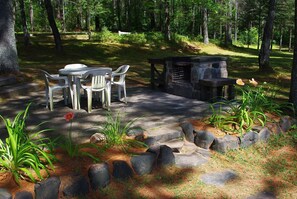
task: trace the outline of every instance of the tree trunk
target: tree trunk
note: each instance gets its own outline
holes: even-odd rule
[[[95,18],[95,31],[99,32],[101,29],[100,20],[99,15],[96,15]]]
[[[279,47],[279,51],[283,50],[282,49],[282,45],[283,31],[281,26],[280,29],[280,36]]]
[[[225,45],[227,46],[232,45],[232,24],[231,20],[232,14],[232,4],[231,0],[229,0],[228,4],[228,8],[229,8],[227,12],[227,19],[225,29]]]
[[[166,40],[170,41],[171,40],[171,36],[170,21],[170,17],[169,8],[169,4],[168,0],[165,0],[165,36]]]
[[[13,9],[12,0],[0,0],[0,54],[0,74],[6,73],[17,72],[19,71],[18,58],[16,44],[14,28],[14,22]]]
[[[155,9],[155,2],[152,3],[153,7],[152,5],[149,10],[150,22],[150,28],[151,30],[155,30],[156,26],[156,22]]]
[[[274,20],[275,16],[275,10],[276,0],[270,0],[269,2],[269,6],[268,17],[267,17],[262,40],[261,48],[259,54],[259,59],[258,57],[259,63],[259,69],[260,71],[264,71],[273,72],[273,68],[271,67],[269,62],[270,52],[270,45],[272,37],[273,25]]]
[[[32,0],[30,0],[29,3],[30,3],[29,6],[29,12],[30,18],[31,32],[35,31],[34,30],[34,12]]]
[[[122,30],[121,14],[121,11],[120,0],[117,0],[116,3],[116,10],[117,16],[118,26],[118,30]]]
[[[235,16],[234,31],[234,41],[237,42],[238,33],[238,29],[237,25],[238,21],[238,2],[239,1],[235,0]]]
[[[30,37],[27,26],[26,17],[24,5],[24,0],[19,0],[20,5],[20,9],[22,21],[23,30],[24,42],[24,46],[26,47],[28,46],[30,41]]]
[[[260,44],[261,30],[262,29],[261,26],[261,12],[259,8],[258,19],[258,30],[257,45],[257,50],[259,50]]]
[[[65,4],[64,0],[60,0],[61,9],[62,21],[62,31],[65,32],[66,32],[66,28],[65,13]]]
[[[208,19],[207,14],[207,9],[205,8],[203,8],[203,40],[204,44],[209,44],[208,30],[207,17]]]
[[[289,101],[294,104],[295,108],[297,107],[297,41],[295,38],[294,43],[294,47],[293,60],[293,64],[291,74],[291,81],[290,94]],[[295,0],[295,16],[294,21],[295,19],[295,24],[294,35],[296,39],[297,37],[297,0]]]
[[[196,23],[196,4],[193,4],[193,6],[192,11],[193,9],[192,16],[192,25],[191,34],[194,35],[195,35],[195,31],[196,27],[195,29]]]
[[[288,49],[290,53],[292,49],[292,29],[290,26],[289,31],[289,49]]]
[[[48,20],[54,37],[55,44],[57,52],[61,52],[63,51],[61,38],[60,35],[58,28],[57,28],[55,20],[53,14],[53,8],[51,2],[51,0],[44,0],[45,5],[47,13]]]

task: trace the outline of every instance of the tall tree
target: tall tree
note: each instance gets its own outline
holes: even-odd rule
[[[297,40],[295,39],[294,44],[294,45],[293,64],[291,74],[291,83],[290,92],[289,101],[293,103],[296,108],[297,106]],[[295,16],[294,21],[295,25],[294,34],[295,38],[296,38],[297,38],[297,0],[295,0]]]
[[[208,44],[209,43],[208,30],[208,17],[207,8],[203,8],[202,11],[203,9],[203,40],[204,44]]]
[[[275,12],[276,0],[269,0],[269,6],[268,15],[267,17],[262,40],[261,49],[260,49],[258,61],[259,61],[259,70],[262,71],[267,71],[272,72],[273,70],[273,69],[270,65],[269,59],[270,55],[270,45],[272,37],[273,25],[273,24],[275,17]]]
[[[171,39],[171,35],[170,20],[170,14],[169,9],[170,9],[169,5],[169,1],[167,0],[165,0],[165,37],[169,42]]]
[[[14,22],[13,9],[12,0],[0,0],[0,74],[3,73],[15,72],[19,71],[18,58],[16,46],[15,34],[14,29]]]
[[[231,45],[232,45],[232,0],[228,0],[227,11],[227,19],[225,29],[225,44],[226,46]]]
[[[53,8],[51,2],[51,0],[44,0],[45,5],[47,13],[47,15],[50,26],[51,27],[54,38],[56,49],[58,52],[62,52],[63,50],[62,43],[59,31],[56,24],[53,13]]]
[[[30,40],[30,35],[28,31],[27,24],[26,20],[27,22],[27,20],[25,12],[24,4],[24,0],[19,0],[21,14],[22,22],[23,30],[24,40],[24,44],[26,48],[29,44]]]

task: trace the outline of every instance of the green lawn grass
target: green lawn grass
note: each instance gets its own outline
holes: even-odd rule
[[[200,47],[200,51],[193,51],[186,49],[183,45],[162,43],[154,46],[146,44],[139,45],[114,43],[101,43],[97,41],[88,40],[84,37],[77,37],[82,39],[72,39],[76,36],[63,36],[64,53],[60,55],[56,53],[52,38],[39,35],[31,38],[32,45],[26,48],[22,45],[21,38],[18,39],[18,49],[20,70],[36,81],[41,79],[38,69],[45,69],[52,73],[56,73],[58,69],[63,68],[66,64],[75,63],[82,63],[95,66],[108,66],[114,69],[123,64],[127,64],[131,65],[128,78],[131,82],[144,84],[148,85],[150,80],[150,66],[148,62],[148,58],[160,58],[168,56],[197,55],[216,55],[228,57],[228,69],[229,77],[247,79],[255,78],[259,83],[266,82],[268,87],[273,87],[277,93],[277,97],[283,100],[287,100],[289,95],[290,79],[292,60],[292,53],[284,51],[273,50],[270,58],[272,66],[276,72],[272,74],[264,74],[258,71],[258,53],[257,49],[253,48],[236,47],[224,48],[213,44],[205,45],[203,43],[193,42],[196,46]]]

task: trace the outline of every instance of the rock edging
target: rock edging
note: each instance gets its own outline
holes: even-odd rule
[[[246,133],[242,136],[236,136],[226,135],[223,137],[216,137],[213,133],[206,131],[196,131],[190,122],[182,123],[181,127],[184,133],[185,138],[188,140],[193,140],[190,138],[194,137],[194,143],[198,146],[205,149],[211,149],[222,153],[226,153],[227,151],[241,148],[245,148],[250,146],[260,141],[263,142],[267,142],[272,134],[278,134],[285,133],[295,124],[297,124],[297,121],[289,116],[285,116],[280,118],[280,122],[276,123],[271,123],[264,127],[258,126],[254,128],[250,131]]]

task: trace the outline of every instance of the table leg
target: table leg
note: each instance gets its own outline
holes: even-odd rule
[[[74,92],[73,87],[72,76],[68,76],[69,88],[70,92],[69,96],[70,95],[72,107],[74,107]]]

